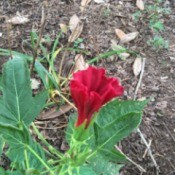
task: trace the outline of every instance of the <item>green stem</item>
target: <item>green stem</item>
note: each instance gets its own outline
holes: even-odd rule
[[[26,149],[25,148],[24,153],[26,164],[26,168],[29,169],[30,168],[29,164],[28,157]]]
[[[53,171],[51,169],[43,160],[29,145],[27,145],[27,149],[42,163],[40,164],[44,164],[42,165],[52,174],[50,175],[55,175]]]
[[[39,131],[37,127],[36,127],[34,123],[32,123],[32,126],[35,132],[36,135],[37,133],[38,138],[44,143],[53,154],[55,154],[60,158],[64,157],[63,156],[61,153],[56,150],[53,146],[48,143]]]

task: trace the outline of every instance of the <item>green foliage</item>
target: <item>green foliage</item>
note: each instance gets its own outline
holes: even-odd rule
[[[10,170],[6,171],[1,168],[0,170],[1,174],[8,175],[16,174],[17,175],[48,175],[54,175],[58,174],[63,175],[67,175],[71,174],[78,175],[118,175],[119,171],[126,159],[125,155],[116,150],[114,146],[122,139],[130,134],[133,130],[137,128],[141,121],[142,111],[147,102],[148,101],[124,101],[114,100],[103,106],[99,112],[94,114],[93,118],[88,127],[86,128],[85,123],[75,128],[76,116],[70,118],[70,121],[67,129],[66,138],[70,147],[66,152],[64,156],[56,150],[42,137],[37,128],[33,127],[35,132],[45,145],[47,147],[46,151],[42,146],[32,139],[29,129],[31,123],[43,108],[47,97],[47,92],[44,91],[33,97],[28,66],[26,60],[22,58],[14,58],[4,65],[1,83],[1,88],[2,94],[0,97],[0,130],[1,136],[0,149],[0,153],[3,151],[4,143],[8,144],[7,156],[12,161]],[[55,87],[59,88],[54,79],[53,74],[47,71],[40,62],[36,61],[35,67],[44,84],[47,89]],[[35,45],[35,35],[33,35],[33,45]]]
[[[34,98],[32,95],[31,84],[29,74],[29,72],[27,68],[27,64],[25,60],[21,58],[16,58],[12,60],[8,62],[7,62],[3,70],[2,82],[2,86],[3,96],[0,100],[0,124],[5,125],[10,125],[17,128],[21,129],[22,124],[28,125],[32,122],[39,113],[43,107],[47,96],[46,92],[43,92],[38,95],[37,94]]]
[[[153,46],[156,50],[157,49],[158,52],[159,50],[164,48],[167,49],[169,48],[169,42],[167,40],[163,40],[165,39],[161,36],[156,36],[158,35],[155,36],[151,39],[147,41],[148,44]]]
[[[137,128],[141,121],[142,111],[144,107],[148,101],[123,101],[115,100],[110,102],[101,109],[98,113],[94,115],[93,120],[88,128],[84,130],[84,126],[82,125],[76,129],[74,129],[75,120],[75,116],[71,116],[67,132],[67,138],[70,145],[76,145],[75,149],[78,150],[78,143],[83,140],[84,149],[80,151],[84,154],[88,155],[88,160],[87,166],[91,167],[98,175],[104,174],[104,175],[108,174],[110,175],[119,173],[119,168],[120,170],[121,165],[115,164],[117,163],[126,162],[126,157],[114,148],[114,145],[125,137],[129,135],[135,128]],[[104,170],[100,172],[100,170],[103,163],[108,166],[113,168],[109,172],[108,169]],[[87,145],[91,145],[91,150],[85,148]],[[70,154],[69,150],[68,153],[71,158],[71,154],[75,151],[74,149]],[[81,136],[82,140],[81,140],[76,136]]]
[[[153,28],[153,31],[158,32],[159,32],[164,30],[164,26],[162,22],[161,21],[157,21],[151,20],[150,21],[149,25],[152,30]]]
[[[0,131],[4,140],[9,146],[7,153],[7,155],[13,163],[13,167],[17,168],[22,171],[25,171],[26,167],[28,168],[39,169],[37,170],[43,169],[43,165],[37,158],[36,160],[36,155],[39,155],[44,163],[45,159],[45,155],[41,146],[34,142],[29,134],[28,127],[35,118],[39,113],[44,106],[47,95],[47,93],[43,91],[43,92],[33,97],[31,88],[29,72],[26,61],[22,58],[14,58],[6,63],[3,69],[2,82],[2,92],[3,96],[0,97]],[[17,174],[15,171],[13,174]]]
[[[78,38],[78,39],[74,41],[74,48],[78,48],[79,45],[84,41],[83,38]]]
[[[143,21],[143,19],[147,19],[149,20],[147,24],[148,24],[148,28],[152,31],[150,32],[154,34],[153,35],[151,39],[147,41],[147,44],[151,46],[158,51],[165,48],[166,49],[168,49],[169,45],[168,41],[165,40],[162,36],[162,32],[165,31],[164,25],[162,21],[163,16],[166,15],[170,14],[170,9],[163,7],[162,6],[162,0],[154,0],[154,3],[149,5],[150,4],[146,4],[145,6],[145,10],[143,11],[136,11],[133,15],[133,17],[137,22],[140,17]]]
[[[90,167],[94,170],[97,175],[119,175],[119,171],[122,167],[124,165],[114,163],[110,161],[109,162],[106,158],[105,160],[104,157],[98,156],[99,157],[95,157],[94,160],[93,158],[89,164]]]

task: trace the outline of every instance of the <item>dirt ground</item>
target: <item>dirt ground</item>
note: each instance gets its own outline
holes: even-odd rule
[[[115,33],[116,28],[122,29],[126,33],[138,31],[139,35],[135,40],[122,45],[136,52],[146,58],[146,62],[142,82],[137,95],[137,99],[144,98],[152,98],[144,111],[143,120],[140,129],[148,142],[151,142],[151,149],[154,157],[160,168],[159,175],[175,175],[175,82],[175,16],[175,1],[171,0],[164,0],[161,5],[168,7],[171,11],[170,15],[165,15],[162,19],[165,27],[165,31],[161,33],[164,38],[168,40],[170,44],[169,49],[162,49],[159,52],[146,44],[146,41],[154,35],[148,27],[149,19],[145,18],[140,19],[136,22],[131,15],[138,10],[134,0],[107,0],[106,3],[97,4],[92,0],[90,4],[86,6],[84,12],[80,11],[80,0],[22,0],[0,0],[0,33],[3,33],[0,37],[0,48],[7,49],[11,47],[14,50],[29,54],[31,54],[31,49],[27,43],[30,42],[30,33],[32,29],[39,33],[40,27],[40,23],[42,11],[42,6],[45,5],[46,22],[44,28],[43,35],[49,35],[53,41],[60,30],[60,23],[68,25],[71,16],[75,14],[80,18],[84,25],[83,31],[80,37],[83,38],[83,49],[88,50],[90,54],[84,56],[87,61],[101,53],[108,52],[111,48],[111,40],[119,41]],[[142,142],[138,133],[135,132],[121,142],[122,151],[131,159],[145,169],[147,173],[141,173],[136,166],[128,162],[126,166],[121,170],[121,175],[138,175],[142,174],[149,175],[156,175],[157,173],[153,162],[148,154],[144,154],[146,149],[145,144]],[[139,78],[134,76],[132,68],[136,56],[132,55],[124,61],[114,56],[105,60],[100,61],[95,65],[105,67],[109,75],[113,76],[120,77],[122,85],[124,85],[125,89],[124,99],[133,99],[135,91]],[[66,150],[66,144],[64,141],[64,130],[66,121],[65,117],[68,113],[47,121],[41,128],[43,133],[54,146],[63,151]],[[31,20],[27,23],[19,25],[12,25],[10,29],[7,29],[6,19],[15,16],[18,11],[23,16],[27,16]],[[76,52],[70,52],[67,56],[67,61],[73,61]],[[66,45],[69,33],[62,39],[62,45]],[[0,57],[0,65],[9,59],[6,57]],[[153,0],[144,2],[154,4]]]

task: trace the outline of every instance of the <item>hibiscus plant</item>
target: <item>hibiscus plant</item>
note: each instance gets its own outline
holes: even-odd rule
[[[74,73],[70,81],[70,94],[78,112],[70,116],[66,132],[66,138],[69,148],[65,153],[62,153],[47,142],[41,134],[33,122],[37,116],[44,108],[48,95],[47,89],[34,96],[31,87],[29,69],[26,61],[21,58],[13,58],[4,65],[2,77],[0,81],[0,89],[1,93],[0,100],[0,154],[5,153],[11,163],[7,171],[0,167],[0,174],[9,175],[117,175],[122,166],[126,161],[126,156],[116,149],[117,143],[130,134],[133,130],[137,128],[141,121],[142,113],[144,107],[148,101],[123,101],[116,98],[117,97],[123,95],[124,89],[119,80],[113,77],[106,77],[104,68],[98,68],[90,66],[85,70],[79,71]],[[30,134],[34,132],[38,136],[37,140]]]

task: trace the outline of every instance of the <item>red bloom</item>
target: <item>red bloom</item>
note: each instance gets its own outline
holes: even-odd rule
[[[73,78],[70,82],[70,87],[71,95],[75,104],[78,109],[78,119],[76,123],[76,127],[77,127],[83,123],[86,122],[86,127],[88,126],[90,122],[94,112],[97,112],[100,108],[103,105],[110,100],[115,97],[123,94],[124,89],[116,78],[110,78],[105,76],[105,69],[101,68],[99,69],[95,67],[90,66],[85,70],[79,71],[73,74]]]

